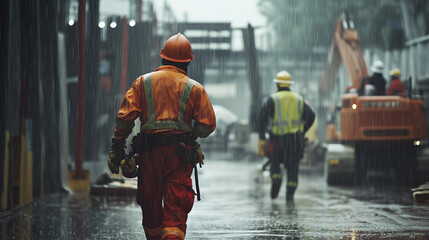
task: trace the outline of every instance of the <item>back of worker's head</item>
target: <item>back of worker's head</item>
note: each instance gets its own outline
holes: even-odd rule
[[[162,64],[165,65],[169,65],[174,66],[178,68],[183,70],[183,71],[187,72],[188,67],[190,63],[191,62],[176,62],[168,60],[163,58],[162,60]]]
[[[374,61],[372,65],[371,70],[373,74],[376,73],[382,74],[383,72],[384,65],[382,61],[378,60],[377,60],[375,61]]]
[[[292,78],[291,80],[291,75],[286,71],[281,71],[277,73],[276,77],[277,78],[272,81],[276,83],[278,88],[289,88],[293,83]]]
[[[189,64],[194,58],[190,42],[183,34],[179,33],[174,35],[167,40],[163,48],[160,53],[160,55],[162,58],[162,63],[165,65],[172,65],[182,69],[182,70],[186,71]]]
[[[397,68],[395,68],[391,70],[390,73],[391,79],[400,79],[401,75],[401,71]]]

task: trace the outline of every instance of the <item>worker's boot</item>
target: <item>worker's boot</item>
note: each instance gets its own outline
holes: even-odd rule
[[[288,186],[286,189],[286,200],[288,201],[293,200],[296,189],[296,187]]]
[[[282,181],[282,178],[276,178],[272,177],[271,192],[271,198],[273,199],[277,198],[281,185]]]

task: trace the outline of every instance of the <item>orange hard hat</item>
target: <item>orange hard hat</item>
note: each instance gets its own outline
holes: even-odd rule
[[[189,41],[185,36],[180,33],[178,33],[167,40],[163,48],[160,53],[160,56],[165,59],[176,62],[188,62],[193,60],[194,58],[190,42]]]

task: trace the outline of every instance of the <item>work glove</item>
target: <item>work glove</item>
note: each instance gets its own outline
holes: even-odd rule
[[[125,154],[125,149],[124,151],[125,145],[125,140],[118,140],[112,139],[112,145],[110,150],[110,154],[108,160],[108,164],[109,168],[112,173],[117,174],[119,173],[119,167],[121,163],[121,160],[124,158]]]
[[[264,140],[259,140],[258,143],[258,155],[260,156],[264,156],[265,154],[266,141]]]
[[[122,171],[122,175],[127,178],[132,178],[137,177],[138,173],[137,160],[138,162],[138,156],[137,154],[133,154],[133,155],[126,156],[121,160],[120,165]]]

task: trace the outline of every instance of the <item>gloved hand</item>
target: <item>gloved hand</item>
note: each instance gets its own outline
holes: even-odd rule
[[[122,171],[122,175],[127,178],[132,178],[137,177],[138,173],[137,160],[138,162],[138,155],[134,154],[130,156],[126,156],[121,160],[120,165]]]
[[[258,143],[258,155],[260,156],[264,156],[265,154],[266,141],[264,140],[259,140]]]
[[[125,140],[119,140],[112,139],[112,144],[109,157],[108,160],[108,164],[109,168],[112,173],[117,174],[119,173],[119,167],[122,159],[124,158],[125,154],[125,149],[124,151],[125,145]]]

